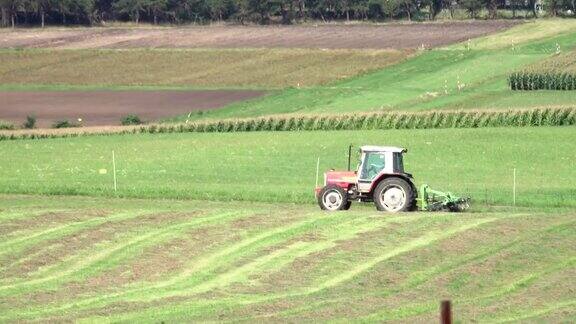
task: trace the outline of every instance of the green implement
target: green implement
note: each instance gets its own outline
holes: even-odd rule
[[[419,197],[418,199],[420,202],[420,210],[425,211],[445,211],[460,212],[464,211],[469,208],[469,204],[470,198],[465,198],[459,197],[449,192],[443,192],[431,189],[428,185],[424,184],[420,187]]]

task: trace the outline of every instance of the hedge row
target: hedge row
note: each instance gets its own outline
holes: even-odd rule
[[[545,108],[543,109],[496,111],[445,111],[414,113],[406,113],[398,112],[316,116],[312,115],[290,116],[277,116],[236,120],[209,121],[180,124],[156,124],[94,132],[84,131],[60,133],[50,130],[43,132],[24,132],[0,133],[0,140],[12,139],[70,137],[88,135],[99,135],[149,133],[221,132],[280,131],[347,130],[406,129],[504,127],[541,126],[557,126],[576,125],[576,108]]]
[[[560,73],[521,72],[514,73],[509,76],[508,81],[511,90],[576,90],[576,74]]]

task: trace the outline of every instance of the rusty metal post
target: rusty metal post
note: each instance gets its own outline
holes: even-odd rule
[[[440,317],[440,323],[443,324],[452,324],[452,320],[451,301],[449,300],[444,300],[441,302]]]
[[[352,148],[352,144],[349,145],[348,154],[348,166],[347,170],[350,171],[351,171],[351,158]]]

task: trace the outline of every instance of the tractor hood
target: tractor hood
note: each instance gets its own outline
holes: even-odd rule
[[[348,185],[356,183],[357,176],[355,171],[329,171],[325,173],[325,184],[334,184],[338,185],[342,187],[348,187]]]

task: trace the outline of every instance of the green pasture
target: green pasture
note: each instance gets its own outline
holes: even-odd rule
[[[509,321],[570,322],[576,318],[573,246],[576,239],[573,212],[549,209],[547,213],[521,208],[515,210],[498,208],[463,214],[415,213],[384,215],[369,208],[329,214],[308,205],[156,200],[74,197],[2,196],[0,200],[0,231],[4,237],[0,244],[0,322],[129,322],[284,321],[295,322],[318,321],[346,321],[369,322],[379,321],[432,322],[437,321],[439,300],[452,299],[455,319],[459,322],[505,322]]]
[[[94,136],[37,140],[17,140],[0,142],[0,192],[9,193],[94,195],[132,197],[184,198],[191,199],[313,203],[317,162],[320,158],[319,184],[323,181],[322,172],[330,168],[346,168],[348,145],[393,145],[407,148],[406,169],[413,174],[418,185],[426,183],[434,188],[471,196],[475,205],[491,204],[512,205],[513,169],[517,172],[517,204],[521,206],[576,206],[576,192],[573,185],[576,170],[573,166],[576,156],[575,127],[529,127],[509,128],[340,131],[153,134]],[[114,191],[112,151],[116,152],[117,192]]]
[[[301,89],[291,88],[265,97],[231,105],[220,110],[207,112],[196,118],[215,118],[248,117],[279,113],[338,113],[358,111],[444,109],[519,108],[571,105],[576,99],[576,93],[540,92],[536,94],[519,94],[509,90],[506,80],[509,74],[544,59],[549,58],[559,51],[568,51],[576,47],[576,20],[541,20],[520,25],[503,32],[439,49],[426,50],[407,60],[374,72],[325,85]]]

